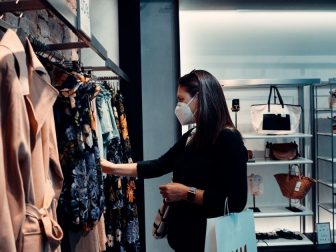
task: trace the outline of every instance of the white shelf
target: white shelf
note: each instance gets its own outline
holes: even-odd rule
[[[312,160],[305,158],[299,157],[299,158],[292,160],[266,160],[262,158],[255,158],[255,162],[249,162],[248,161],[247,166],[251,166],[268,165],[276,165],[293,164],[312,164],[313,162]]]
[[[314,85],[318,83],[320,83],[320,79],[228,79],[226,80],[219,80],[220,84],[226,88],[247,88],[252,87],[259,88],[257,87],[263,88],[268,87],[272,85],[275,85],[280,88],[281,87],[286,87],[286,88],[290,87],[294,88],[297,87],[301,87],[309,85]]]
[[[270,139],[287,138],[307,138],[312,137],[312,134],[298,133],[293,134],[275,135],[266,135],[254,133],[244,133],[246,134],[242,134],[243,139]]]
[[[325,156],[317,156],[318,159],[323,160],[329,162],[334,162],[335,163],[336,162],[336,158],[329,157]]]
[[[319,206],[325,210],[333,214],[334,212],[335,214],[336,210],[334,207],[333,209],[332,203],[320,203]]]
[[[318,182],[331,188],[334,188],[332,187],[336,188],[336,183],[335,181],[333,184],[331,180],[319,180]]]
[[[313,245],[313,242],[306,237],[305,235],[300,233],[300,235],[303,239],[302,240],[290,239],[286,239],[282,238],[278,239],[265,240],[261,241],[261,240],[257,242],[257,246],[259,247],[274,246],[283,246],[308,245]]]
[[[254,215],[255,218],[275,217],[285,217],[304,216],[311,216],[313,215],[313,211],[309,209],[308,209],[301,205],[297,206],[292,204],[292,206],[302,210],[302,212],[293,212],[285,208],[289,205],[273,206],[255,206],[259,208],[260,212],[255,212]]]
[[[319,108],[315,110],[318,112],[328,112],[335,111],[336,113],[336,108],[330,109],[332,108]]]
[[[317,132],[317,135],[326,136],[331,136],[335,137],[336,135],[336,134],[321,132]]]

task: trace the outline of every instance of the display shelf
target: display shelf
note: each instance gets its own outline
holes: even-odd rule
[[[331,136],[335,137],[336,135],[336,134],[332,133],[322,132],[317,132],[317,135],[326,136]]]
[[[244,88],[255,87],[253,88],[260,87],[260,88],[267,87],[274,85],[280,87],[284,86],[285,87],[301,87],[309,85],[313,85],[319,83],[320,83],[320,79],[234,79],[232,80],[221,80],[219,81],[221,85],[225,88]]]
[[[336,108],[330,109],[332,108],[318,108],[317,107],[316,112],[328,112],[335,111],[336,113]]]
[[[248,161],[247,166],[251,166],[268,165],[278,165],[295,164],[312,164],[313,162],[312,160],[305,158],[299,157],[299,158],[292,160],[266,160],[263,158],[255,158],[255,161],[253,162],[249,162]]]
[[[336,158],[325,156],[317,156],[317,159],[323,160],[328,162],[332,162],[336,163]]]
[[[291,205],[303,211],[299,212],[293,212],[287,209],[285,205],[280,205],[282,206],[258,206],[260,212],[255,212],[254,215],[255,218],[275,217],[284,217],[303,216],[311,216],[314,214],[312,210],[308,209],[301,205],[297,206],[298,205]]]
[[[336,208],[334,206],[334,209],[332,203],[320,203],[319,206],[330,213],[334,214],[336,212]]]
[[[302,238],[302,240],[290,239],[286,239],[282,238],[278,239],[262,240],[260,240],[257,242],[257,246],[259,247],[278,246],[290,246],[295,245],[293,246],[300,245],[313,245],[313,242],[303,234],[301,232],[300,235]]]
[[[264,135],[255,133],[251,132],[253,133],[243,133],[242,135],[243,139],[271,139],[288,138],[311,138],[312,136],[312,134],[298,133],[291,134],[277,135]]]
[[[336,184],[335,180],[334,182],[330,180],[324,180],[321,179],[317,181],[322,184],[331,188],[336,188]]]

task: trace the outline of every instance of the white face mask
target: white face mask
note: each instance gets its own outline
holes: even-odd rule
[[[178,102],[175,109],[175,114],[181,124],[181,125],[185,125],[195,123],[195,119],[194,115],[191,110],[189,106],[190,102],[191,103],[195,96],[187,103],[182,102]]]

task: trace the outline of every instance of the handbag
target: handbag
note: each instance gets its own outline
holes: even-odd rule
[[[292,165],[291,167],[287,174],[275,174],[274,176],[279,186],[283,196],[292,199],[299,199],[299,200],[303,199],[308,192],[312,186],[316,181],[310,177],[306,177],[301,174],[300,169],[299,170],[298,175],[292,175],[291,172]]]
[[[204,252],[225,252],[240,251],[257,252],[257,244],[255,232],[255,226],[253,212],[251,209],[248,209],[238,213],[230,213],[228,207],[228,200],[226,197],[224,211],[224,216],[212,218],[207,219],[205,246]]]
[[[266,143],[269,145],[270,151],[269,149],[270,158],[276,160],[291,160],[295,159],[300,156],[299,155],[298,150],[298,146],[294,140],[294,142],[286,143]]]
[[[301,115],[302,110],[300,105],[284,104],[283,100],[277,87],[275,86],[270,86],[270,90],[267,103],[265,104],[257,104],[251,105],[251,122],[254,129],[257,133],[264,134],[289,134],[297,132],[299,127]],[[280,104],[274,103],[271,104],[271,96],[273,91],[276,93]]]
[[[163,198],[163,202],[158,210],[158,211],[155,217],[153,225],[152,234],[155,239],[160,239],[164,238],[167,234],[167,223],[166,221],[168,216],[169,210],[169,205]]]

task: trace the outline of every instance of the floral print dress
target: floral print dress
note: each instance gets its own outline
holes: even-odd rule
[[[96,93],[98,87],[93,83],[88,83],[84,84],[78,83],[75,87],[60,90],[60,94],[54,107],[58,146],[60,155],[60,160],[64,177],[64,183],[60,197],[58,208],[59,220],[64,227],[74,230],[90,231],[96,225],[104,211],[104,197],[102,172],[100,164],[100,158],[94,122],[94,116],[91,107],[91,100]]]
[[[121,176],[107,175],[104,180],[105,194],[105,203],[106,207],[105,214],[105,225],[108,243],[106,247],[108,252],[136,252],[141,251],[139,236],[139,226],[137,208],[135,197],[135,178],[125,177]],[[119,163],[132,162],[131,153],[131,147],[128,133],[126,117],[123,105],[123,99],[122,95],[118,93],[106,83],[101,85],[101,89],[108,99],[97,99],[97,108],[105,107],[100,103],[108,100],[110,106],[112,110],[98,110],[98,117],[102,118],[107,116],[100,113],[111,113],[108,118],[114,118],[119,134],[114,138],[104,142],[104,150],[106,147],[106,159],[115,163]]]

